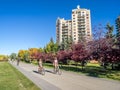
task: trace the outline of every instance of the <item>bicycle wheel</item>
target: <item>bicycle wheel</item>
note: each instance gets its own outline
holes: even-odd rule
[[[57,72],[56,68],[53,69],[53,74],[56,74]]]
[[[58,70],[58,74],[61,75],[62,73],[62,72],[59,68]]]
[[[38,67],[38,73],[41,74],[41,71]]]
[[[45,75],[45,69],[43,67],[41,74],[44,75]]]

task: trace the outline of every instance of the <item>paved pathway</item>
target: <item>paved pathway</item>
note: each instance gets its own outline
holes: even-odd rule
[[[41,75],[37,73],[37,66],[35,66],[31,64],[27,64],[20,62],[20,65],[18,66],[17,67],[16,62],[12,62],[14,63],[10,63],[19,70],[26,76],[31,80],[38,86],[43,90],[120,90],[120,82],[118,81],[111,80],[105,79],[96,78],[83,75],[81,75],[74,73],[63,71],[63,74],[61,75],[57,75],[52,73],[52,70],[48,69],[46,69],[47,71],[44,76]]]

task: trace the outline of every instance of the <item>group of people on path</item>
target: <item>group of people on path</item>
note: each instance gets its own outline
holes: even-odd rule
[[[54,57],[53,63],[54,71],[58,66],[58,62],[57,57]],[[38,61],[38,69],[41,70],[43,69],[43,61],[44,60],[40,59]],[[20,58],[19,56],[17,59],[17,66],[19,66]]]
[[[54,57],[53,63],[54,71],[58,66],[58,62],[57,57]],[[43,68],[43,63],[42,59],[39,59],[38,62],[38,69],[42,70]]]

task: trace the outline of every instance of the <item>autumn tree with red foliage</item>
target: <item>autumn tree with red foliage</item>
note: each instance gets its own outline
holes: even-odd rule
[[[81,43],[75,44],[72,46],[72,55],[71,58],[72,60],[74,60],[75,62],[81,62],[82,67],[84,67],[88,56],[88,51],[86,50],[85,45],[81,44]],[[83,68],[82,69],[83,69]]]
[[[88,47],[89,45],[89,52],[91,53],[92,59],[94,59],[99,60],[104,68],[106,69],[108,65],[112,67],[112,69],[116,67],[114,67],[115,63],[119,68],[120,66],[120,55],[117,53],[120,53],[120,50],[116,48],[115,42],[115,38],[113,34],[112,35],[113,30],[113,26],[110,26],[108,23],[106,28],[107,30],[106,34],[103,30],[105,29],[101,28],[100,28],[94,32],[94,36],[93,41],[89,42]]]
[[[53,53],[44,53],[44,58],[45,62],[53,62],[54,58],[56,55]]]
[[[41,59],[44,60],[44,54],[41,52],[38,52],[34,53],[34,58],[37,60]]]
[[[58,60],[65,64],[67,64],[67,61],[68,59],[71,60],[72,53],[71,50],[61,50],[57,52],[57,56]]]

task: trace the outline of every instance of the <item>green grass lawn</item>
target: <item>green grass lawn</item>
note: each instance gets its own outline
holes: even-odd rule
[[[23,75],[23,74],[13,67],[7,62],[0,62],[0,90],[40,90],[40,88],[39,88],[32,82]]]
[[[107,78],[111,79],[118,80],[120,81],[120,71],[118,70],[112,70],[109,68],[110,69],[105,69],[98,64],[94,65],[96,64],[88,64],[86,67],[85,71],[82,72],[88,75],[88,76],[92,76],[102,78]]]

